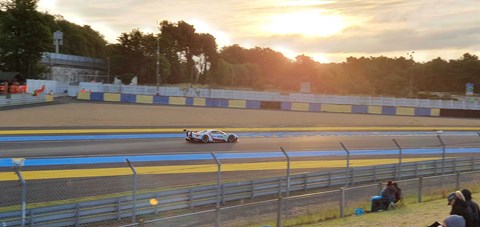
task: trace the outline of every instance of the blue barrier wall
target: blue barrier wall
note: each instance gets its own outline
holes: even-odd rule
[[[437,108],[405,107],[383,106],[353,105],[310,103],[286,102],[263,101],[253,100],[245,100],[210,98],[177,97],[161,96],[156,95],[152,96],[144,95],[125,94],[121,94],[118,100],[118,94],[111,93],[89,92],[84,92],[77,95],[77,99],[97,101],[118,101],[124,103],[134,103],[168,105],[206,106],[209,107],[232,108],[264,109],[275,110],[299,111],[314,112],[327,112],[372,114],[418,116],[441,116],[441,110]]]

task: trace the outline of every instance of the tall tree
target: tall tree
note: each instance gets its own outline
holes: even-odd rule
[[[30,78],[36,78],[36,72],[35,67],[40,60],[43,53],[51,48],[52,36],[44,16],[36,10],[38,0],[5,0],[0,2],[0,61],[4,63],[4,70],[13,71],[17,71]]]
[[[152,34],[145,34],[137,29],[133,29],[130,33],[122,33],[118,39],[119,44],[109,45],[107,54],[110,58],[112,67],[112,74],[121,76],[126,75],[129,77],[138,76],[138,82],[142,84],[156,84],[156,60],[157,56],[156,52],[157,46],[157,38]],[[169,64],[163,55],[160,55],[160,74],[164,77],[168,77]]]

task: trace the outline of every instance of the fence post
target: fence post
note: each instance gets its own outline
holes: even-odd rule
[[[126,159],[127,163],[131,169],[133,173],[133,180],[132,197],[132,215],[131,219],[132,223],[136,223],[135,219],[136,215],[136,197],[137,179],[137,173],[134,166],[133,165],[128,159]]]
[[[439,140],[442,146],[442,175],[446,174],[445,173],[445,159],[446,147],[444,142],[440,136],[441,135],[437,135],[437,137]]]
[[[345,187],[341,187],[340,190],[341,195],[340,208],[340,218],[344,218],[345,201]]]
[[[418,185],[419,183],[418,192],[418,203],[422,203],[423,201],[423,177],[419,177],[418,180],[419,180]]]
[[[281,150],[286,157],[287,159],[287,164],[286,175],[287,179],[286,190],[286,195],[288,198],[290,191],[290,180],[291,182],[290,177],[290,158],[289,156],[285,151],[283,147],[280,147]]]
[[[350,152],[341,141],[340,143],[343,148],[347,153],[346,168],[346,175],[345,173],[346,178],[346,182],[345,187],[348,187],[349,183],[349,178],[350,162]]]
[[[278,199],[277,212],[277,227],[281,227],[283,226],[282,223],[282,212],[283,208],[282,207],[282,203],[283,201],[281,195]]]
[[[15,171],[18,177],[22,187],[22,194],[21,198],[22,202],[21,207],[21,218],[22,216],[21,223],[21,227],[25,227],[26,223],[26,182],[23,177],[19,169],[20,165],[15,165],[14,167],[14,171]],[[22,163],[21,163],[22,165],[24,164]]]
[[[393,140],[394,144],[395,143],[399,150],[399,160],[398,164],[399,168],[398,175],[398,180],[401,180],[402,170],[402,156],[403,150],[399,143],[394,139]]]
[[[460,190],[460,172],[457,172],[456,175],[456,190]]]
[[[218,160],[216,156],[213,151],[211,154],[217,164],[217,192],[216,211],[216,216],[215,227],[219,227],[220,225],[220,208],[221,190],[221,163],[219,159]]]

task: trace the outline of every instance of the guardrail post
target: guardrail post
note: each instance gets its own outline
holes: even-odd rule
[[[131,219],[132,223],[136,223],[135,219],[136,217],[136,197],[137,179],[137,173],[134,166],[133,165],[128,159],[126,159],[127,163],[131,169],[133,173],[133,178],[132,195],[132,215]]]
[[[393,141],[398,148],[399,150],[399,160],[398,164],[399,168],[398,175],[398,180],[401,180],[402,170],[402,156],[403,150],[399,143],[394,139],[393,140]]]
[[[457,158],[453,159],[454,164],[453,167],[453,171],[456,172],[457,172]]]
[[[475,169],[475,157],[472,157],[471,160],[471,171],[474,171]]]
[[[423,177],[419,177],[418,180],[418,186],[419,184],[418,191],[418,203],[422,203],[423,201]]]
[[[221,163],[219,159],[216,156],[214,152],[211,152],[211,154],[215,161],[217,165],[217,191],[216,210],[216,216],[215,227],[219,227],[220,225],[220,209],[221,191],[221,181],[222,183],[221,174]]]
[[[457,172],[456,175],[456,190],[460,190],[460,172]]]
[[[332,171],[328,172],[328,187],[331,187],[332,181],[332,172],[330,172]]]
[[[194,193],[193,195],[194,191],[193,193],[194,188],[191,188],[189,191],[189,207],[192,208],[194,207],[193,203],[193,199]]]
[[[308,189],[308,173],[304,174],[304,191],[307,191]]]
[[[75,227],[79,226],[79,218],[80,210],[80,206],[77,202],[75,209],[76,209],[75,212],[75,223],[74,225]]]
[[[346,179],[346,183],[345,187],[348,187],[349,183],[349,179],[350,165],[350,152],[341,141],[340,143],[343,148],[347,153],[346,168],[346,175],[345,173]]]
[[[287,158],[287,162],[286,177],[287,181],[286,188],[286,195],[288,198],[290,191],[290,180],[291,182],[290,177],[290,158],[289,156],[285,151],[283,147],[280,147],[281,150],[286,157]]]
[[[121,218],[121,203],[120,198],[117,198],[115,203],[117,216],[116,218],[118,222]]]
[[[415,177],[418,177],[418,162],[415,162]]]
[[[340,208],[340,218],[344,218],[345,201],[345,187],[341,187],[340,190],[341,195]]]
[[[251,183],[251,197],[249,198],[254,199],[255,197],[255,187],[254,180],[251,180],[250,185]]]
[[[22,194],[21,198],[22,202],[21,207],[21,218],[22,216],[21,223],[21,227],[25,227],[26,223],[26,182],[23,177],[20,171],[19,166],[15,165],[17,166],[14,166],[14,170],[18,177],[21,185],[22,187]],[[22,164],[23,166],[23,163]]]
[[[440,136],[441,135],[437,135],[437,137],[439,140],[442,146],[442,175],[446,174],[445,173],[445,159],[446,147],[444,142]]]

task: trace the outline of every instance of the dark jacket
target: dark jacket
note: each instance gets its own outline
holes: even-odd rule
[[[452,204],[452,209],[450,213],[452,215],[454,214],[462,216],[465,220],[466,224],[466,227],[474,227],[473,213],[471,209],[467,204],[468,203],[460,199],[455,199],[455,201],[453,205]]]
[[[471,208],[473,215],[473,226],[478,227],[480,227],[480,210],[478,204],[472,200],[471,192],[467,189],[464,189],[461,191],[464,196],[466,200],[467,205]]]
[[[396,190],[392,187],[394,186],[387,186],[381,191],[381,195],[382,199],[388,201],[388,203],[393,202],[395,202],[395,196]]]
[[[477,203],[471,200],[466,202],[468,206],[472,210],[473,220],[473,226],[478,227],[480,227],[480,211],[479,207]]]

